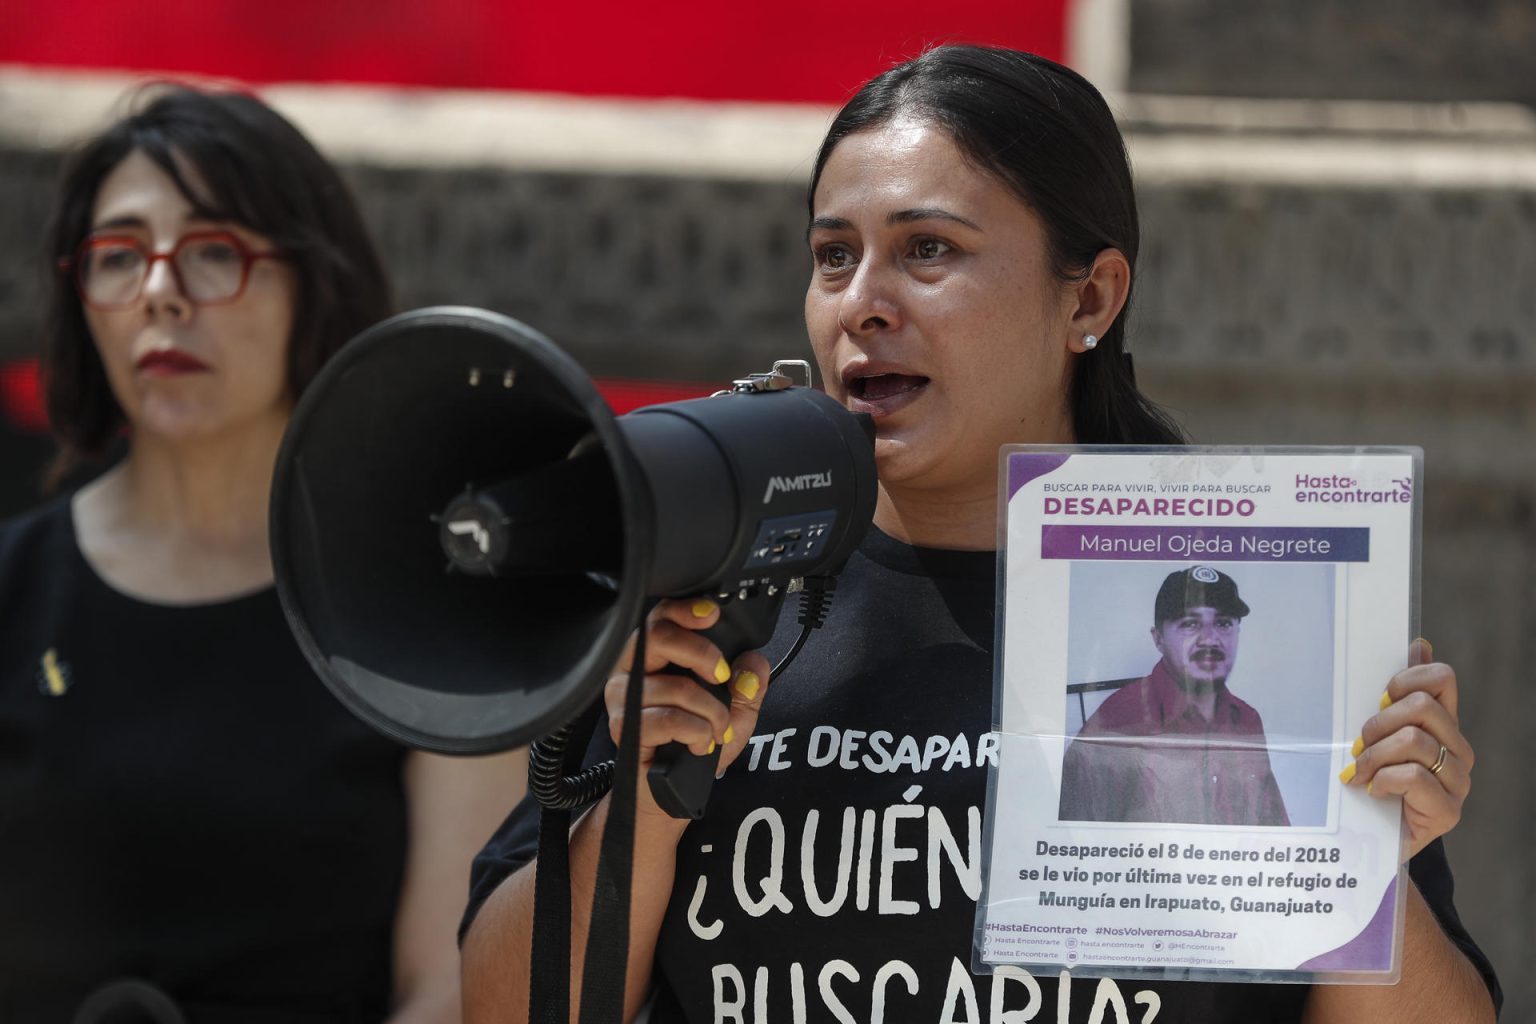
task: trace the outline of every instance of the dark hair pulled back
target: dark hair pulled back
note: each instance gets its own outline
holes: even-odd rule
[[[389,314],[391,303],[388,280],[353,198],[337,171],[291,123],[251,94],[157,83],[143,87],[131,99],[128,113],[80,147],[66,163],[48,232],[49,255],[54,263],[71,256],[90,232],[94,206],[103,181],[130,153],[141,152],[169,176],[201,218],[237,223],[271,239],[293,269],[297,287],[293,324],[288,347],[288,384],[293,397],[300,395],[324,363],[352,336]],[[47,341],[42,367],[49,420],[62,449],[50,473],[50,482],[58,481],[83,459],[103,455],[124,427],[124,415],[111,390],[69,273],[55,273],[51,279]]]
[[[813,215],[815,191],[826,162],[840,141],[851,134],[881,126],[903,114],[924,118],[944,129],[975,166],[995,176],[1036,212],[1046,228],[1053,273],[1064,281],[1082,281],[1101,250],[1117,248],[1134,268],[1139,244],[1139,228],[1133,184],[1123,140],[1103,96],[1086,80],[1065,66],[1026,52],[970,45],[947,45],[933,49],[870,80],[839,112],[819,149],[808,193]],[[1131,308],[1129,295],[1126,305],[1094,350],[1076,359],[1070,404],[1076,440],[1086,444],[1183,444],[1182,430],[1137,389],[1125,341],[1125,325]]]

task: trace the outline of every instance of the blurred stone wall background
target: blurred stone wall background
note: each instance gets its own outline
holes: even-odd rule
[[[1536,7],[1527,0],[1394,0],[1390,3],[1364,3],[1348,0],[1132,0],[1130,86],[1136,92],[1330,99],[1424,100],[1433,102],[1507,100],[1536,104],[1536,79],[1530,72],[1536,49]]]
[[[1421,630],[1462,677],[1462,723],[1480,751],[1476,794],[1450,844],[1463,916],[1503,972],[1507,1020],[1536,1019],[1536,978],[1519,969],[1536,936],[1536,819],[1528,805],[1536,764],[1536,703],[1524,693],[1526,666],[1536,664],[1536,134],[1530,55],[1536,52],[1536,12],[1530,2],[1409,0],[1387,7],[1319,1],[1138,0],[1131,10],[1129,93],[1115,98],[1137,170],[1144,238],[1130,338],[1143,384],[1204,443],[1417,444],[1426,450]],[[415,99],[374,108],[383,138],[360,143],[317,114],[299,120],[345,165],[397,280],[401,307],[447,302],[498,308],[540,327],[598,375],[714,381],[806,353],[800,309],[806,275],[803,181],[827,111],[785,112],[780,163],[712,162],[681,147],[674,160],[609,160],[578,142],[560,159],[538,159],[539,139],[524,134],[496,153],[450,145],[433,135]],[[36,96],[0,86],[0,362],[35,353],[38,335],[41,231],[61,144]],[[0,449],[7,508],[16,508],[39,453],[35,440]],[[412,132],[389,131],[392,116],[411,119]]]

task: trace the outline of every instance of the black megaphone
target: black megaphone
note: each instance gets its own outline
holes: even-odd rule
[[[872,424],[825,395],[774,373],[745,378],[720,396],[651,406],[616,418],[580,366],[542,335],[509,317],[470,308],[440,307],[400,314],[353,338],[318,374],[296,407],[277,460],[271,502],[271,535],[277,592],[300,646],[322,679],[353,712],[384,733],[413,746],[454,754],[485,753],[524,744],[568,721],[593,702],[651,599],[707,595],[721,603],[721,621],[707,633],[729,658],[767,642],[793,579],[835,572],[860,542],[873,512],[876,491]],[[701,815],[719,753],[695,759],[677,743],[651,781],[660,804],[679,817]]]

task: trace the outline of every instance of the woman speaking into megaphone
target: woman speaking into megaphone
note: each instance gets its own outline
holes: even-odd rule
[[[690,823],[664,815],[640,786],[625,1018],[653,998],[650,1021],[1156,1020],[1160,1023],[1275,1020],[1493,1019],[1492,970],[1456,920],[1440,837],[1453,826],[1468,792],[1472,750],[1456,724],[1456,676],[1418,649],[1414,667],[1383,683],[1393,704],[1366,729],[1355,782],[1403,799],[1414,856],[1400,984],[1375,988],[1088,980],[970,972],[991,724],[999,446],[1011,443],[1170,444],[1182,433],[1136,390],[1124,339],[1139,237],[1134,195],[1122,140],[1103,98],[1077,73],[1028,53],[946,45],[874,78],[840,111],[819,151],[809,192],[807,331],[829,395],[874,418],[880,488],[873,531],[843,572],[830,622],[777,681],[756,652],[729,664],[701,633],[719,614],[709,600],[662,603],[647,625],[641,771],[660,745],[678,740],[698,754],[720,746],[724,771],[704,820]],[[531,819],[515,814],[480,857],[464,947],[466,1013],[475,1021],[526,1019],[534,867]],[[571,833],[574,950],[582,950],[606,800],[580,820]],[[619,737],[629,659],[620,660],[606,696],[614,736]],[[1419,769],[1412,747],[1440,743],[1450,758],[1436,775]],[[664,670],[677,665],[732,691],[729,709],[692,681]],[[579,951],[571,970],[619,970],[620,964],[582,964]]]

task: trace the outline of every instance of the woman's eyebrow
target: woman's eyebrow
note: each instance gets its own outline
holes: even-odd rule
[[[983,232],[982,228],[973,221],[942,209],[936,208],[916,208],[893,212],[887,218],[887,223],[893,225],[933,219],[938,219],[951,221],[961,224],[979,232]]]
[[[806,237],[809,238],[810,234],[817,230],[825,230],[834,231],[845,230],[851,228],[851,222],[843,218],[826,216],[812,218],[806,230]]]
[[[144,219],[135,215],[124,215],[109,219],[93,225],[91,229],[93,232],[105,230],[128,228],[143,228],[147,226]]]
[[[887,224],[897,225],[935,219],[953,221],[978,232],[984,233],[984,229],[969,219],[939,208],[912,208],[891,213],[887,218]],[[807,229],[807,237],[816,230],[826,230],[833,231],[846,230],[852,227],[851,222],[843,218],[827,216],[813,218]]]

